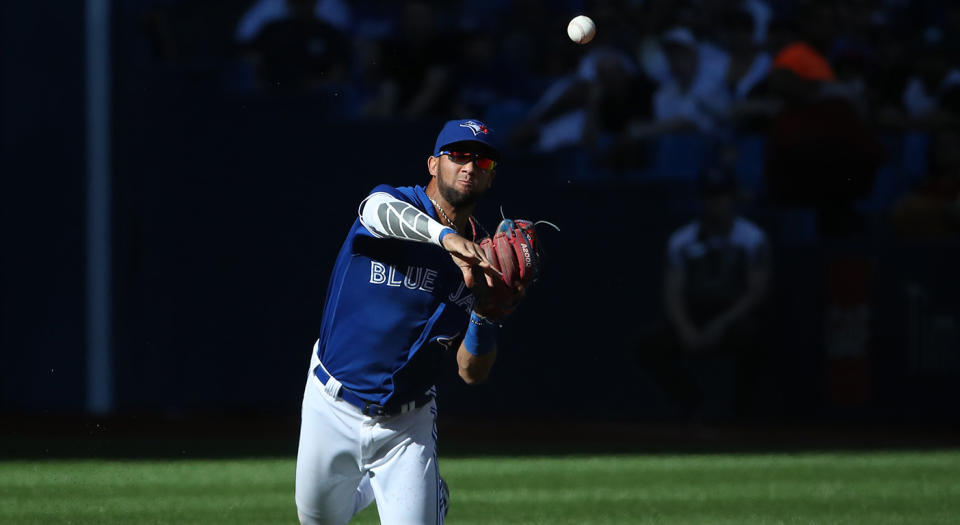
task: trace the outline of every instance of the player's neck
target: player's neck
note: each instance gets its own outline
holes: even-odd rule
[[[475,205],[455,207],[443,198],[438,189],[434,188],[428,188],[427,195],[433,202],[439,216],[440,222],[446,226],[451,226],[459,233],[466,231],[469,218],[472,214]]]

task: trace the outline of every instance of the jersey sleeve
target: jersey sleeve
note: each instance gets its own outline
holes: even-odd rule
[[[360,204],[358,211],[358,218],[362,227],[358,232],[377,238],[390,238],[408,241],[431,243],[440,246],[443,237],[454,230],[441,224],[417,207],[413,198],[407,195],[402,190],[384,185],[375,188]]]

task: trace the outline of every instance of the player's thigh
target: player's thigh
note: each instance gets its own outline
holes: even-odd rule
[[[414,412],[402,416],[395,421],[384,423],[382,431],[394,431],[394,438],[387,441],[382,449],[378,460],[368,465],[371,473],[371,484],[375,495],[381,523],[385,525],[443,524],[443,509],[447,503],[442,501],[436,450],[436,408],[433,402]]]
[[[342,402],[332,399],[313,385],[308,384],[304,398],[296,471],[295,500],[303,523],[343,524],[348,522],[355,510],[355,495],[362,476],[358,454],[357,415],[351,414],[348,407],[338,406]]]

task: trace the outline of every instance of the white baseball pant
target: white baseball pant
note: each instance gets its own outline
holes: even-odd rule
[[[295,498],[301,522],[305,525],[322,524],[344,525],[369,503],[369,487],[375,496],[381,523],[386,525],[443,524],[447,503],[442,493],[436,453],[436,404],[434,400],[417,409],[393,417],[374,417],[363,415],[358,408],[337,397],[334,388],[327,389],[311,371],[304,393],[301,428],[296,470],[296,485]]]

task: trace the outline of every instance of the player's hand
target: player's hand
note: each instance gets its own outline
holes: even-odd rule
[[[494,290],[487,284],[480,282],[474,289],[474,293],[476,300],[474,303],[474,312],[484,317],[497,322],[501,320],[505,314],[515,310],[526,294],[526,288],[522,283],[510,288],[504,287],[500,287],[500,293],[494,293]]]
[[[443,247],[450,253],[453,260],[460,268],[463,274],[465,285],[469,288],[473,288],[475,283],[472,268],[476,267],[481,269],[488,285],[493,286],[493,278],[500,278],[501,274],[492,265],[479,245],[455,233],[451,233],[444,236],[442,243]]]

